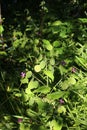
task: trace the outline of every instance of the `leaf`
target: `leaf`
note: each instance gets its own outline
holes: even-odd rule
[[[39,43],[39,39],[35,39],[34,42],[36,45]]]
[[[61,65],[59,65],[59,70],[61,75],[62,75],[67,72],[66,68]]]
[[[46,61],[42,60],[40,63],[40,68],[43,69],[46,65]]]
[[[44,39],[42,40],[46,49],[50,51],[54,48],[53,47],[48,40]]]
[[[39,84],[38,81],[35,81],[31,80],[28,85],[28,88],[26,89],[30,90],[38,87]]]
[[[46,94],[49,93],[51,88],[46,86],[42,86],[38,88],[33,92],[38,92]]]
[[[71,77],[69,78],[64,81],[60,83],[60,88],[61,86],[62,90],[65,90],[72,85],[76,84],[76,81],[74,77]]]
[[[55,59],[53,58],[50,59],[50,64],[53,65],[55,65]]]
[[[32,74],[32,73],[33,72],[29,71],[27,72],[26,73],[26,78],[31,78]]]
[[[57,113],[64,113],[65,114],[66,112],[66,108],[63,106],[59,106],[57,111],[59,112]]]
[[[4,51],[0,51],[0,55],[2,55],[6,56],[8,54]]]
[[[53,82],[54,80],[54,76],[52,71],[46,70],[48,71],[44,71],[44,74],[49,77]]]
[[[87,60],[81,57],[75,56],[75,61],[77,64],[79,66],[85,70],[87,70]]]
[[[79,18],[79,22],[80,21],[83,23],[87,23],[87,18]]]
[[[38,97],[35,97],[35,101],[38,105],[38,108],[41,113],[46,111],[43,110],[45,110],[47,106],[47,102],[42,99]]]
[[[66,31],[61,31],[60,33],[60,37],[63,38],[67,38],[68,35],[66,35]]]
[[[41,70],[41,66],[39,65],[35,65],[34,69],[36,72],[40,72]]]
[[[70,77],[68,80],[72,86],[73,85],[76,84],[76,81],[74,77]]]
[[[52,120],[50,125],[51,125],[52,130],[61,130],[63,125],[62,122],[63,121],[57,122],[56,120]]]
[[[27,109],[26,112],[29,117],[34,118],[39,117],[38,113],[37,113],[34,111],[30,109]]]
[[[61,44],[60,41],[54,41],[53,44],[54,47],[60,47]]]
[[[28,78],[25,78],[21,79],[21,84],[29,83],[28,82]]]
[[[57,26],[62,25],[62,22],[58,20],[58,21],[53,22],[52,26]]]
[[[50,94],[47,95],[47,98],[51,100],[53,100],[61,98],[65,93],[62,91],[57,91],[59,92],[54,92]]]
[[[0,26],[0,34],[2,34],[4,30],[3,26],[1,24]]]

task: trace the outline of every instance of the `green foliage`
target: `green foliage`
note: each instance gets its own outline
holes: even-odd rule
[[[32,12],[31,15],[28,9],[24,9],[24,14],[18,13],[13,20],[14,23],[16,22],[19,25],[14,27],[14,25],[9,23],[9,28],[7,31],[7,25],[8,24],[4,23],[5,32],[4,30],[5,37],[4,42],[4,49],[2,43],[0,43],[0,61],[1,59],[0,66],[0,93],[1,97],[0,104],[0,116],[1,114],[0,123],[0,129],[5,130],[5,129],[10,130],[36,130],[34,129],[41,130],[87,130],[87,31],[87,19],[79,17],[80,18],[74,19],[65,19],[64,15],[63,16],[64,19],[60,19],[60,15],[54,15],[54,7],[51,11],[50,5],[45,1],[39,2],[38,13],[41,15],[34,17]],[[79,1],[71,1],[73,8],[81,2]],[[54,3],[60,3],[63,8],[65,3],[59,1],[54,0]],[[71,10],[70,8],[64,12],[65,15],[68,11],[68,17],[70,18],[69,13]],[[50,19],[50,15],[53,16]],[[1,34],[3,31],[1,28]],[[58,11],[55,9],[56,13]],[[57,13],[61,12],[61,10]]]

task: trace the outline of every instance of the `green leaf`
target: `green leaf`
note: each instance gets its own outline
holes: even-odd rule
[[[87,70],[87,60],[81,57],[76,56],[75,58],[75,62],[78,63],[76,64],[85,70]]]
[[[49,93],[51,88],[46,86],[41,86],[34,91],[34,92],[38,92],[46,94]]]
[[[57,122],[56,120],[52,120],[50,123],[52,124],[50,124],[52,129],[55,130],[61,130],[63,125],[62,122],[63,121]]]
[[[46,70],[48,71],[44,71],[44,74],[49,77],[53,82],[54,80],[54,76],[52,71]]]
[[[87,18],[79,18],[79,22],[80,21],[83,23],[87,23]]]
[[[44,39],[42,40],[46,49],[50,51],[54,48],[53,47],[48,40]]]
[[[30,109],[27,109],[26,112],[29,117],[34,118],[38,117],[39,116],[38,113],[37,113],[34,111]]]
[[[50,64],[53,65],[55,65],[55,59],[53,58],[50,59]]]
[[[34,42],[36,45],[39,43],[39,39],[35,39]]]
[[[40,68],[43,69],[46,65],[46,61],[42,60],[40,63]]]
[[[60,74],[62,75],[67,72],[66,68],[61,65],[59,67]]]
[[[0,26],[0,34],[2,34],[4,30],[3,26],[1,24]]]
[[[62,25],[62,22],[58,20],[58,21],[53,22],[52,25],[53,26],[57,26]]]
[[[60,83],[60,86],[62,90],[66,90],[70,85],[70,82],[67,80],[63,81],[65,82]]]
[[[38,81],[35,81],[31,80],[28,85],[28,88],[26,89],[30,90],[38,87],[39,84]]]
[[[65,90],[72,85],[76,84],[76,81],[74,77],[70,77],[64,81],[60,83],[60,88],[61,86],[62,90]]]
[[[33,72],[29,71],[27,72],[26,73],[26,78],[31,78],[32,74],[32,73]]]
[[[70,77],[68,80],[72,86],[73,85],[76,84],[76,81],[74,77]]]
[[[35,101],[38,105],[38,107],[39,111],[43,112],[46,105],[46,102],[41,99],[42,98],[36,97],[35,96]]]
[[[59,99],[61,96],[62,98],[65,93],[62,91],[57,91],[59,92],[54,92],[50,94],[47,95],[47,98],[51,100]]]
[[[66,31],[61,31],[60,33],[60,37],[63,38],[67,38],[68,35],[66,35]]]
[[[21,84],[29,83],[28,82],[28,78],[25,78],[21,79]]]
[[[63,106],[59,106],[57,111],[59,112],[57,113],[64,113],[65,114],[66,112],[66,108]]]
[[[36,65],[35,64],[34,69],[36,72],[40,72],[41,70],[41,66],[40,65]]]
[[[61,44],[61,42],[59,41],[54,41],[53,44],[54,47],[59,47]]]
[[[6,56],[8,54],[4,51],[0,51],[0,55],[2,55]]]

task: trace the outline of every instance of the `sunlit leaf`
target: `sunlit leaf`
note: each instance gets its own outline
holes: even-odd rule
[[[66,108],[63,106],[59,106],[57,111],[59,112],[57,113],[64,113],[65,114],[66,112]]]
[[[54,92],[50,94],[47,95],[47,98],[53,100],[58,99],[64,95],[65,93],[62,91],[57,91],[59,92]]]
[[[53,65],[55,65],[55,59],[53,58],[50,59],[50,64]]]
[[[63,121],[57,122],[56,120],[52,120],[50,125],[52,125],[50,126],[54,129],[52,130],[61,130],[63,125],[62,122]]]
[[[46,61],[42,60],[40,63],[40,68],[43,69],[46,65]]]
[[[44,39],[43,38],[43,42],[46,49],[50,51],[54,48],[53,47],[48,40]]]
[[[49,93],[51,88],[46,86],[41,86],[34,91],[36,92],[45,93],[43,94]]]
[[[31,71],[27,71],[29,72],[26,72],[26,78],[30,78],[32,76],[32,72]]]
[[[58,21],[53,22],[52,26],[57,26],[62,25],[62,22],[58,20]]]
[[[36,65],[35,64],[34,69],[36,72],[40,72],[41,70],[41,66],[40,65]]]
[[[21,79],[21,84],[29,83],[28,82],[28,78],[25,78]]]
[[[44,74],[49,77],[53,82],[54,80],[54,76],[52,71],[46,70],[48,71],[44,71]]]

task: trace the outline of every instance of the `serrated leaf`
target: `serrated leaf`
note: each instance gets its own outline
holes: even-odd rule
[[[52,71],[46,70],[48,71],[44,71],[44,74],[49,77],[53,82],[54,80],[54,76]]]

